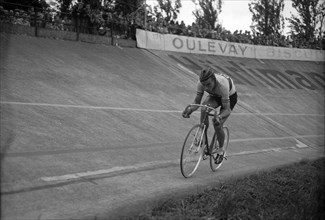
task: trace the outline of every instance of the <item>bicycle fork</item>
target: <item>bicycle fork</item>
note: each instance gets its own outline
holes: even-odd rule
[[[194,141],[192,143],[190,148],[189,149],[190,152],[198,153],[199,152],[202,145],[203,141],[205,137],[204,138],[204,134],[206,134],[205,130],[206,126],[205,124],[203,127],[203,128],[202,132],[199,137],[199,139],[197,139],[199,134],[199,132],[201,129],[200,127],[196,132]]]

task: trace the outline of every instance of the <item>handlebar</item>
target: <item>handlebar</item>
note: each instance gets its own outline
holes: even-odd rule
[[[217,109],[207,105],[197,104],[191,104],[188,106],[196,106],[202,108],[206,108],[206,113],[210,116],[216,117],[217,115]],[[213,114],[209,112],[209,110],[214,111],[214,112]]]

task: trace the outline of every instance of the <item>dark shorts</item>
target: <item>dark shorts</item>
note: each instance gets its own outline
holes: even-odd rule
[[[219,107],[220,105],[221,107],[221,97],[210,95],[208,95],[204,102],[206,104],[208,104],[214,107],[215,108]],[[230,107],[232,111],[235,106],[237,102],[237,92],[235,93],[229,97],[230,99]],[[223,109],[222,107],[221,110]]]

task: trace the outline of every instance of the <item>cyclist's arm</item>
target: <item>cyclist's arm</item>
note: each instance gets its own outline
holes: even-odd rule
[[[193,104],[200,104],[202,99],[202,95],[196,95],[196,96],[194,100]],[[191,108],[192,112],[197,110],[199,107],[197,106],[191,106]]]
[[[222,107],[219,115],[222,119],[227,118],[231,113],[230,103],[229,92],[229,83],[223,83],[221,86],[221,107]]]
[[[231,113],[230,102],[229,98],[227,99],[222,99],[222,106],[221,111],[219,115],[222,119],[227,118]]]
[[[204,93],[204,89],[201,83],[199,82],[198,81],[197,87],[197,91],[193,104],[201,104],[201,101]],[[191,106],[191,108],[192,112],[197,110],[200,107],[196,106]]]

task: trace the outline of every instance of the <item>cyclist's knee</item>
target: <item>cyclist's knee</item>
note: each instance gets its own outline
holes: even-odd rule
[[[222,127],[224,126],[221,124],[218,125],[214,124],[214,127],[217,132],[219,132],[223,131]]]

